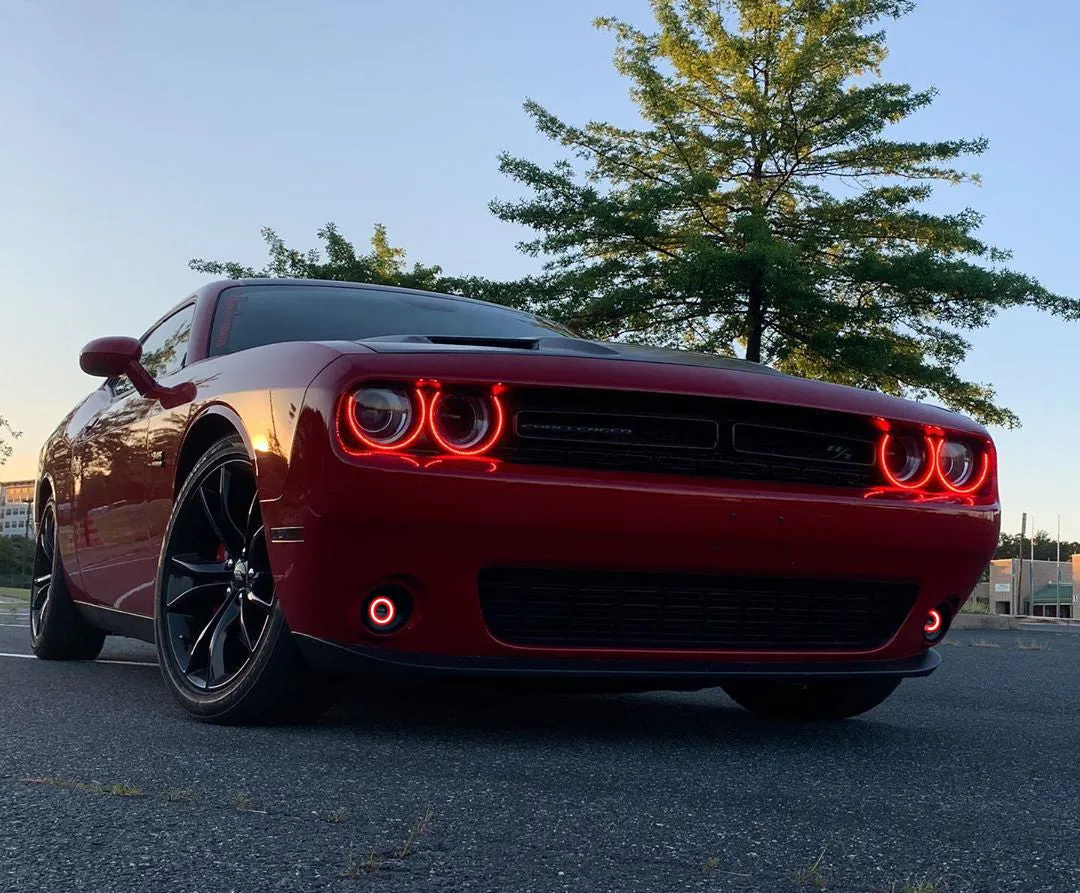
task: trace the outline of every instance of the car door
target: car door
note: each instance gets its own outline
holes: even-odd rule
[[[139,395],[126,378],[106,382],[104,405],[82,432],[75,448],[77,467],[77,492],[75,502],[75,533],[82,586],[91,601],[104,607],[136,613],[146,613],[141,607],[152,602],[152,589],[156,568],[158,544],[150,538],[148,504],[161,469],[153,462],[147,443],[150,420],[163,411],[158,401]],[[160,323],[143,338],[142,366],[156,379],[166,380],[184,366],[195,305],[189,304]]]
[[[97,605],[110,606],[116,601],[116,596],[144,582],[143,556],[147,538],[145,518],[145,464],[147,424],[153,403],[136,392],[126,380],[109,380],[92,398],[99,406],[73,443],[75,490],[73,528],[81,588],[88,599]]]

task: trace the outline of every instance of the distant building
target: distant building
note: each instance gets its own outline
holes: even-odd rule
[[[35,481],[0,482],[0,535],[11,537],[20,537],[33,538],[34,532],[31,511]]]
[[[1080,555],[1057,562],[1042,560],[1022,560],[1023,570],[1020,574],[1020,559],[998,559],[991,562],[989,573],[989,598],[991,612],[999,614],[1019,614],[1031,616],[1049,616],[1074,617],[1078,614],[1077,594],[1074,590],[1074,579],[1080,579]]]

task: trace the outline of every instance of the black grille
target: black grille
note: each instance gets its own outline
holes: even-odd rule
[[[493,635],[506,642],[523,645],[754,650],[860,650],[881,646],[894,635],[914,605],[918,590],[916,584],[730,577],[684,574],[568,571],[527,569],[485,569],[478,575],[479,594],[485,622]]]
[[[779,405],[672,395],[612,391],[598,392],[526,388],[513,391],[511,411],[513,422],[499,447],[499,457],[512,462],[588,468],[627,470],[811,484],[836,487],[869,487],[879,482],[874,466],[875,435],[868,418]]]

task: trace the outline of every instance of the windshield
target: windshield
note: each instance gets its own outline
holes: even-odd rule
[[[531,315],[497,305],[410,292],[357,287],[314,285],[233,286],[222,293],[213,324],[210,355],[228,354],[266,344],[293,341],[355,340],[394,335],[496,337],[501,338],[535,338],[554,335],[569,336],[570,332]]]

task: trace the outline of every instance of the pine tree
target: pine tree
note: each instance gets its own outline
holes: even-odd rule
[[[658,31],[648,34],[613,18],[595,22],[616,36],[615,68],[627,78],[642,121],[636,129],[599,122],[573,127],[531,100],[524,106],[542,133],[566,147],[573,157],[548,168],[504,153],[500,169],[527,189],[527,198],[491,203],[497,216],[539,232],[521,248],[547,260],[543,273],[502,291],[594,337],[623,339],[746,357],[790,372],[916,398],[931,397],[988,423],[1016,425],[1016,415],[995,403],[992,386],[965,381],[955,370],[971,348],[963,333],[986,326],[1001,309],[1026,305],[1071,319],[1080,316],[1080,302],[1050,293],[1032,278],[1006,269],[1008,254],[978,239],[981,216],[972,209],[936,216],[923,207],[934,185],[978,181],[957,163],[988,149],[984,139],[890,140],[885,131],[932,103],[936,91],[883,81],[880,68],[887,51],[882,23],[912,10],[911,0],[651,0]]]

